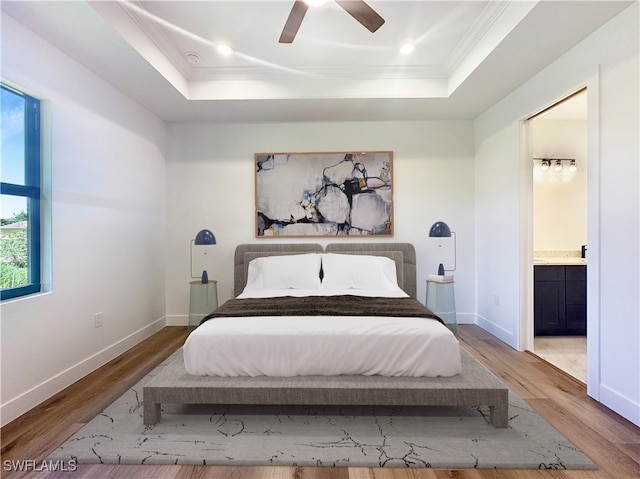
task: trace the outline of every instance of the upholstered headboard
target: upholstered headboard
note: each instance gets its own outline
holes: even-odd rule
[[[303,243],[287,244],[270,244],[241,244],[236,247],[234,258],[234,292],[236,296],[242,292],[246,284],[248,267],[249,262],[258,257],[281,255],[312,253],[321,253],[360,254],[389,257],[396,262],[396,271],[399,286],[412,297],[416,299],[416,258],[414,246],[409,243],[337,243],[329,244],[324,250],[320,244]]]

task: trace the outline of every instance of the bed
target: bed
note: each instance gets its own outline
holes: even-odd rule
[[[226,404],[380,405],[489,406],[491,423],[496,427],[507,427],[507,387],[460,346],[451,331],[437,321],[410,317],[411,309],[402,309],[401,318],[366,316],[366,324],[371,326],[373,336],[358,337],[363,321],[361,316],[321,319],[335,334],[326,338],[333,349],[331,354],[322,354],[312,348],[323,340],[313,324],[314,312],[305,318],[288,316],[274,318],[270,312],[254,316],[264,303],[271,312],[271,290],[264,299],[260,285],[252,291],[252,286],[268,279],[269,284],[291,281],[301,285],[301,297],[309,294],[305,290],[313,290],[314,300],[322,302],[314,290],[327,286],[327,305],[344,299],[333,294],[334,286],[341,291],[350,275],[348,271],[338,277],[334,271],[337,260],[353,269],[368,268],[360,259],[372,257],[385,268],[392,265],[380,279],[373,273],[364,293],[356,295],[356,310],[363,301],[383,310],[387,301],[395,310],[397,299],[377,298],[389,279],[401,290],[403,305],[416,301],[416,260],[413,245],[406,243],[334,243],[325,248],[317,244],[276,244],[238,245],[234,258],[234,293],[243,300],[229,301],[230,308],[221,307],[219,316],[204,322],[189,337],[180,354],[144,387],[144,423],[149,426],[161,420],[161,403]],[[224,336],[230,327],[234,335],[237,325],[254,333],[265,325],[265,317],[286,330],[301,328],[300,334],[284,347],[263,335],[248,348],[238,343],[235,336]],[[422,369],[415,369],[408,358],[432,339],[423,339],[413,330],[414,324],[421,329],[426,322],[445,341],[436,342],[424,350],[435,349],[435,359]],[[295,361],[269,363],[259,358],[252,362],[250,357],[263,346],[268,350],[281,349],[294,355]],[[314,261],[322,256],[321,281],[320,287],[307,275],[298,278],[296,271],[306,271],[307,265]],[[350,364],[339,353],[346,350],[350,357],[367,348],[367,344],[375,345],[367,358],[366,353],[355,362],[368,365],[365,369],[343,369]],[[280,273],[277,278],[255,274],[262,264],[292,265],[278,271],[292,271],[290,275]],[[375,343],[388,340],[387,326],[401,320],[404,337],[392,339],[397,343]],[[324,361],[321,371],[317,369],[317,361],[304,362],[298,359],[307,354],[313,358],[335,356],[335,362]],[[375,348],[394,352],[395,363],[387,358],[374,364]],[[254,309],[248,308],[250,317],[234,317],[234,307],[241,303],[243,310],[254,301]],[[235,360],[218,368],[226,357]],[[301,341],[304,337],[314,338],[306,344]],[[359,333],[348,338],[355,327]],[[232,353],[239,350],[248,351],[241,355]],[[358,322],[356,327],[348,321]]]

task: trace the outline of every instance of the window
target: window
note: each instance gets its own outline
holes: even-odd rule
[[[5,84],[1,84],[1,121],[0,125],[2,141],[0,163],[0,276],[1,296],[3,300],[41,291],[40,254],[40,215],[41,189],[40,184],[41,170],[40,101]]]

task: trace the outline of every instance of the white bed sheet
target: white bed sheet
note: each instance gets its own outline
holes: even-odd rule
[[[278,376],[283,377],[317,375],[370,375],[422,377],[453,376],[461,371],[459,343],[451,331],[437,320],[418,318],[374,317],[287,316],[283,317],[270,317],[216,318],[208,320],[191,333],[183,348],[186,369],[189,374],[205,376]],[[316,295],[357,294],[364,296],[399,296],[396,292],[363,291],[317,291],[311,293]],[[283,291],[244,293],[238,297],[268,297],[297,294],[291,290]]]

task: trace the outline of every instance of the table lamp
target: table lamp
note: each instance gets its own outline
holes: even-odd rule
[[[190,248],[191,270],[191,278],[198,278],[193,273],[193,245],[216,245],[216,239],[214,235],[211,231],[207,229],[203,229],[197,233],[195,239],[191,240]],[[208,275],[206,270],[203,270],[201,277],[202,284],[208,283]]]
[[[445,237],[451,237],[453,234],[454,240],[454,269],[449,269],[446,271],[456,271],[456,259],[457,254],[456,247],[456,239],[455,232],[452,232],[448,225],[444,222],[438,221],[432,225],[429,232],[429,237],[436,237],[440,238]],[[442,262],[440,263],[438,269],[438,275],[445,275],[445,269]]]

